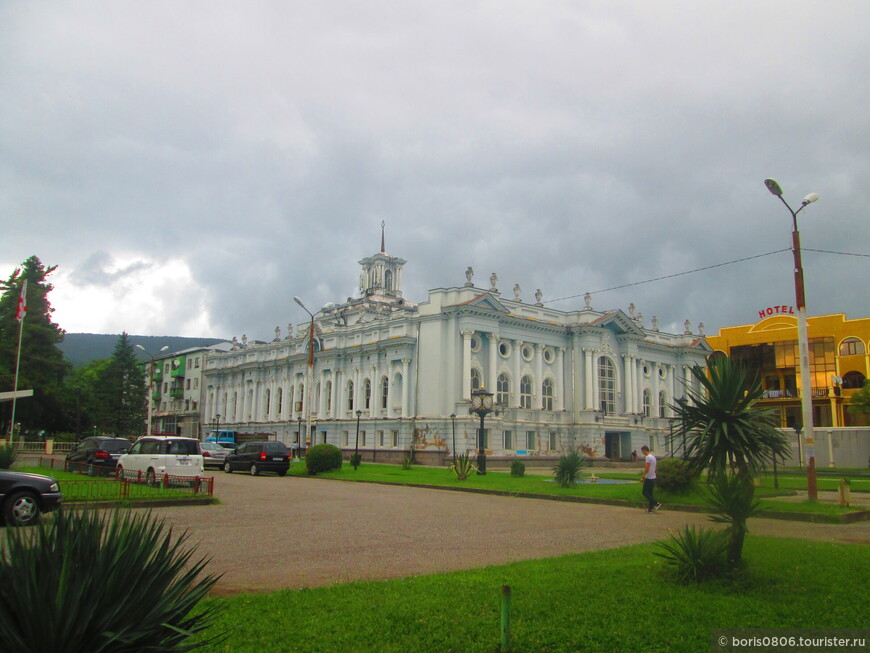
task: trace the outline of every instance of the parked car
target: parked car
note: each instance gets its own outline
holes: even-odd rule
[[[105,474],[114,469],[120,456],[129,450],[132,444],[129,439],[101,436],[87,437],[80,443],[67,455],[65,468],[69,471],[83,471],[93,475],[101,472]]]
[[[57,479],[42,475],[2,470],[0,474],[0,519],[8,526],[25,526],[34,524],[38,522],[41,514],[49,512],[59,507],[62,502],[62,496]]]
[[[212,467],[222,468],[225,459],[230,452],[230,450],[214,442],[201,442],[200,446],[202,453],[204,467],[214,466]]]
[[[154,484],[157,474],[165,474],[190,477],[200,475],[203,471],[203,458],[198,440],[191,438],[164,436],[144,436],[135,442],[127,453],[122,454],[117,463],[119,474],[123,474],[128,478],[134,473],[143,472],[148,482]]]
[[[223,468],[225,472],[230,473],[235,470],[247,470],[252,475],[258,475],[262,472],[267,471],[275,472],[280,476],[286,476],[290,463],[289,451],[283,443],[275,441],[265,441],[263,442],[246,442],[225,458]]]

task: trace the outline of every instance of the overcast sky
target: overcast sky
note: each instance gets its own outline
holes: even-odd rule
[[[407,300],[424,301],[430,288],[463,285],[466,266],[474,267],[476,285],[486,287],[492,271],[507,298],[517,282],[527,303],[539,287],[548,306],[578,310],[587,290],[597,311],[636,305],[647,323],[654,314],[668,331],[703,322],[709,335],[723,326],[756,322],[761,308],[795,304],[791,252],[785,251],[723,267],[617,290],[606,289],[790,248],[792,216],[762,183],[776,177],[794,209],[813,190],[822,196],[798,216],[803,247],[864,256],[804,251],[808,313],[870,317],[870,83],[870,2],[588,2],[577,1],[225,2],[36,2],[0,1],[0,277],[33,254],[59,269],[53,274],[55,321],[69,332],[270,338],[308,318],[291,300],[297,294],[312,309],[358,295],[359,260],[378,251],[383,219],[388,253],[407,259],[402,290]]]

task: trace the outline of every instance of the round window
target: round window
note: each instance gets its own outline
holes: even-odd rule
[[[648,377],[650,376],[650,370],[649,366],[645,364],[642,369],[644,375]]]
[[[552,348],[546,348],[544,351],[544,359],[547,364],[552,363],[555,358],[555,354]]]
[[[509,358],[511,354],[512,350],[511,345],[507,342],[501,342],[499,345],[499,351],[500,355],[504,358]]]
[[[534,349],[532,345],[527,344],[522,347],[522,354],[523,358],[527,361],[531,361],[534,353]]]
[[[474,352],[478,352],[481,346],[481,342],[479,337],[475,335],[476,336],[472,336],[470,343],[471,350]]]
[[[659,366],[658,371],[659,376],[662,380],[663,379],[667,378],[668,373],[667,368],[663,366]]]

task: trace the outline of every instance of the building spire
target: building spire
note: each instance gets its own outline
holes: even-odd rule
[[[385,221],[382,220],[382,224],[381,225],[382,229],[381,240],[381,246],[380,251],[381,253],[385,253],[385,237],[384,235]]]

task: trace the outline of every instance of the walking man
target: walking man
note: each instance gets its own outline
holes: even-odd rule
[[[642,494],[648,501],[648,507],[647,512],[652,513],[657,512],[662,505],[654,499],[654,489],[657,477],[656,475],[657,459],[650,451],[649,447],[645,445],[640,448],[645,458],[645,465],[642,477],[643,487]]]

